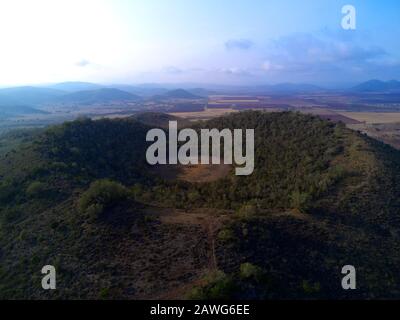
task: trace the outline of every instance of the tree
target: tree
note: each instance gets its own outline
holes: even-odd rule
[[[128,198],[130,194],[128,189],[119,183],[109,180],[105,179],[103,180],[98,180],[92,183],[88,189],[88,190],[83,193],[79,200],[78,205],[80,211],[88,214],[91,216],[97,216],[103,212],[107,208],[115,204],[120,201]]]

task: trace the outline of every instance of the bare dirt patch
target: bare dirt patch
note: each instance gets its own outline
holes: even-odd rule
[[[400,122],[400,112],[346,112],[339,112],[346,117],[354,119],[368,124],[387,123],[393,123]]]
[[[207,120],[229,114],[229,113],[238,112],[238,111],[231,108],[207,108],[203,111],[195,112],[177,112],[169,113],[170,115],[186,119],[192,121],[203,120]]]
[[[190,251],[184,252],[192,263],[188,264],[181,261],[174,265],[173,272],[169,271],[168,276],[170,280],[167,286],[154,292],[152,298],[164,300],[175,299],[184,299],[187,293],[196,285],[200,285],[205,275],[218,269],[216,253],[216,246],[215,239],[219,231],[229,219],[229,212],[203,208],[187,211],[170,208],[164,208],[150,207],[145,209],[146,215],[157,219],[166,230],[178,228],[182,233],[182,239],[186,236],[186,231],[190,232],[194,232],[189,242],[184,240],[181,244]],[[186,277],[182,278],[185,273]],[[170,265],[168,269],[172,269]]]
[[[160,165],[154,167],[153,172],[158,175],[167,180],[180,180],[195,183],[200,183],[216,181],[225,177],[230,173],[232,169],[232,165],[220,164],[199,164],[197,165]]]

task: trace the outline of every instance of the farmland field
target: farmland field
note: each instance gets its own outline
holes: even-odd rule
[[[341,114],[345,116],[368,124],[379,123],[393,123],[400,122],[400,112],[393,113],[393,112],[389,113],[385,112],[379,113],[381,112],[338,112]]]

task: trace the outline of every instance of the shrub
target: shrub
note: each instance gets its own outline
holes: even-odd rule
[[[196,300],[224,300],[231,299],[236,289],[233,278],[220,271],[216,272],[212,273],[205,278],[205,284],[201,286],[194,287],[189,295],[189,299]]]
[[[302,287],[305,293],[308,294],[316,294],[320,292],[321,288],[320,284],[319,282],[313,283],[313,284],[306,280],[303,280],[302,285]]]
[[[79,200],[78,205],[80,211],[87,214],[91,216],[97,216],[101,214],[106,208],[110,207],[116,203],[129,197],[129,193],[128,189],[119,183],[109,180],[99,180],[92,183],[88,189],[88,190],[83,193]]]
[[[0,203],[6,203],[12,200],[14,197],[17,190],[15,186],[12,182],[8,181],[4,181],[0,182]]]
[[[250,263],[244,263],[240,265],[240,277],[243,279],[247,279],[252,278],[256,280],[260,280],[263,275],[263,272],[261,268],[257,266]]]
[[[294,208],[299,210],[303,212],[308,210],[309,208],[310,198],[309,194],[305,193],[302,193],[298,191],[296,191],[291,194],[291,206]]]
[[[236,215],[241,218],[243,218],[245,219],[255,215],[258,213],[258,209],[256,205],[255,204],[247,203],[242,206],[236,211]]]
[[[27,195],[34,198],[37,198],[45,196],[48,189],[45,183],[39,182],[40,181],[37,181],[33,182],[27,187],[26,192]]]
[[[233,231],[230,229],[226,228],[222,230],[218,233],[218,238],[220,241],[228,243],[233,241],[235,238]]]

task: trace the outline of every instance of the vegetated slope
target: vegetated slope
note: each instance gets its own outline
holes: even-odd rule
[[[186,128],[187,127],[191,125],[190,121],[189,121],[185,119],[168,114],[156,112],[140,112],[130,117],[150,127],[168,129],[170,120],[171,121],[177,121],[178,123],[178,127]]]
[[[120,90],[112,88],[103,88],[101,89],[75,92],[64,95],[56,100],[57,102],[68,103],[92,104],[99,103],[106,103],[122,101],[135,101],[140,100],[140,97],[130,93]]]
[[[400,158],[398,151],[336,124],[311,116],[292,113],[278,113],[244,112],[201,123],[202,128],[255,128],[255,170],[251,176],[239,177],[232,174],[220,180],[206,183],[193,183],[182,181],[166,181],[152,174],[145,160],[147,126],[134,119],[116,120],[81,120],[48,129],[32,142],[23,143],[18,150],[0,157],[0,218],[0,296],[4,298],[202,298],[346,298],[399,297],[399,188],[398,181]],[[44,291],[40,288],[41,267],[47,264],[55,265],[58,271],[58,290]],[[347,264],[357,267],[358,291],[341,290],[341,267]]]

